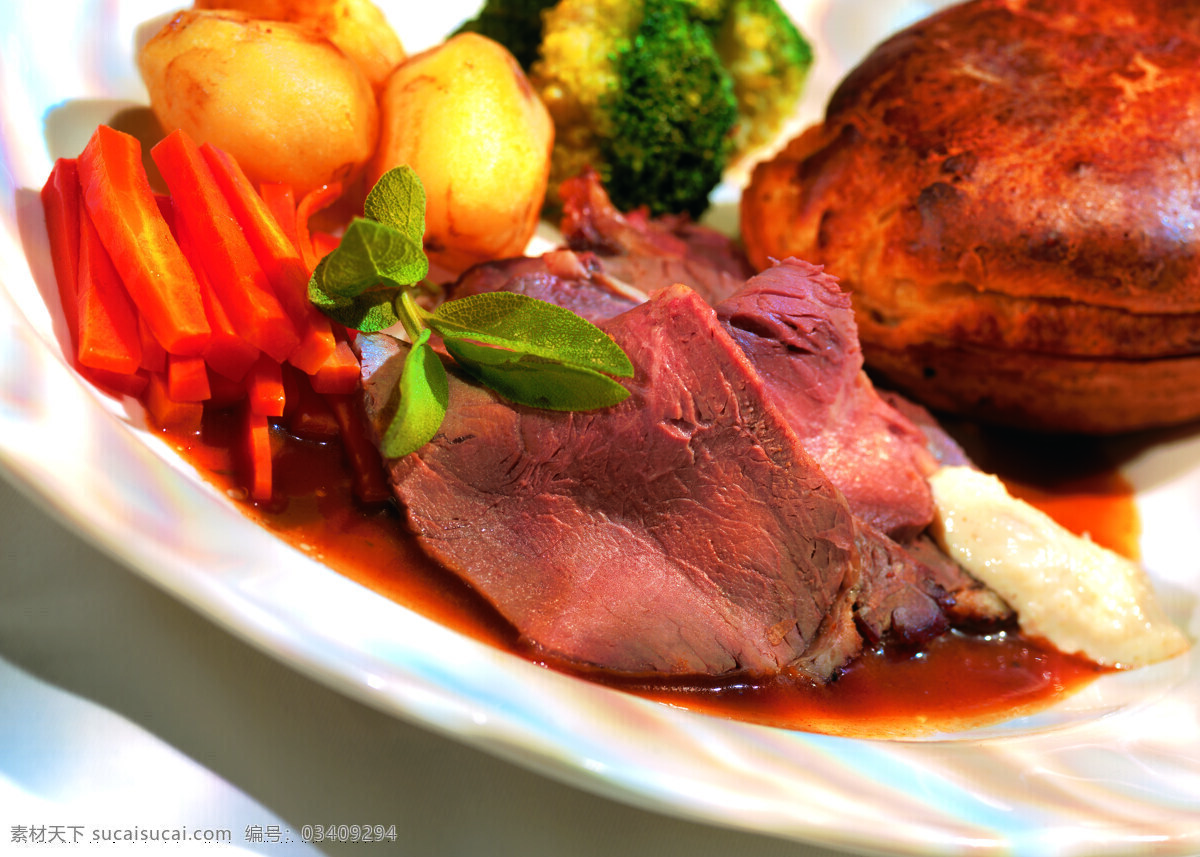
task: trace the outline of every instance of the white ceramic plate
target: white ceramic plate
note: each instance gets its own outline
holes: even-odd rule
[[[41,296],[53,283],[37,194],[56,155],[76,156],[95,125],[129,104],[146,103],[131,57],[139,24],[172,8],[159,0],[42,0],[5,4],[0,12],[0,198],[4,228],[0,240],[0,467],[79,531],[188,604],[282,660],[364,701],[544,773],[641,807],[829,846],[886,854],[1179,855],[1200,853],[1200,667],[1196,653],[1149,670],[1109,676],[1048,712],[977,732],[909,742],[862,741],[775,730],[685,712],[559,675],[467,639],[360,587],[271,537],[187,469],[158,438],[141,431],[139,416],[94,393],[64,366],[54,333],[58,318]],[[1200,437],[1184,433],[1150,450],[1130,464],[1144,520],[1144,558],[1175,618],[1195,639],[1200,631]],[[816,115],[830,86],[878,37],[938,6],[891,0],[825,1],[793,5],[821,55],[801,122]],[[462,16],[463,7],[452,2],[412,23],[398,2],[386,6],[410,48],[430,43]]]

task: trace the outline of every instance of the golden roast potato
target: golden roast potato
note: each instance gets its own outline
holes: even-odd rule
[[[426,250],[432,262],[452,273],[478,262],[522,254],[536,228],[545,197],[554,138],[554,126],[545,107],[511,53],[496,42],[474,33],[464,33],[405,61],[390,76],[380,100],[381,128],[379,147],[368,174],[372,183],[392,166],[409,165],[420,177],[427,197]]]
[[[373,155],[378,135],[378,109],[374,92],[362,71],[328,40],[299,25],[253,18],[241,12],[188,10],[175,15],[143,48],[137,57],[153,111],[166,132],[181,128],[199,142],[210,142],[235,157],[252,180],[289,182],[299,195],[331,181],[353,181]]]
[[[405,51],[399,38],[383,13],[371,0],[195,0],[194,9],[230,9],[244,12],[255,18],[285,21],[306,26],[330,41],[358,65],[376,90],[380,89],[389,74],[405,58]]]

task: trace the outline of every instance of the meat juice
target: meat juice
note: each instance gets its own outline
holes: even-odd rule
[[[373,591],[475,639],[545,665],[674,706],[779,727],[863,737],[910,736],[967,729],[1038,711],[1107,670],[1012,631],[981,635],[952,632],[917,650],[867,651],[828,685],[816,686],[799,677],[784,675],[755,682],[743,677],[645,681],[559,666],[524,648],[510,625],[471,588],[427,558],[409,534],[392,504],[365,505],[355,501],[340,442],[299,439],[276,427],[273,436],[275,487],[271,502],[239,500],[232,414],[207,411],[202,432],[168,438],[209,482],[235,499],[248,517],[301,551]],[[1064,447],[959,427],[959,436],[974,459],[1006,480],[1011,492],[1046,511],[1074,532],[1086,532],[1097,542],[1136,559],[1139,527],[1132,491],[1111,466],[1094,466],[1104,458],[1076,441]]]

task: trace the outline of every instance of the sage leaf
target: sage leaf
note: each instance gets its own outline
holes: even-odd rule
[[[347,297],[384,282],[398,288],[420,282],[428,274],[428,260],[420,243],[387,225],[363,218],[355,218],[348,226],[337,247],[322,260],[325,264],[319,283],[321,290],[329,294]]]
[[[478,343],[466,338],[443,338],[443,345],[465,373],[512,402],[537,408],[564,411],[585,411],[611,406],[628,398],[630,392],[613,378],[589,368],[502,349]]]
[[[602,330],[569,310],[522,294],[510,292],[494,292],[468,296],[443,303],[426,320],[446,340],[468,338],[476,342],[561,363],[574,365],[620,377],[632,377],[633,367],[623,350]]]
[[[426,198],[422,183],[414,170],[405,164],[391,169],[381,176],[367,196],[364,203],[364,214],[370,219],[393,228],[419,247],[424,243]]]
[[[445,417],[448,401],[448,383],[446,371],[438,355],[429,344],[430,332],[427,328],[412,346],[405,360],[398,387],[399,399],[395,413],[381,440],[381,452],[387,458],[402,457],[418,450],[435,436]]]
[[[309,300],[326,315],[347,328],[367,332],[376,332],[392,326],[399,320],[394,308],[395,289],[387,285],[373,285],[349,296],[344,296],[322,289],[319,284],[323,277],[323,269],[329,262],[332,254],[319,261],[309,285]]]

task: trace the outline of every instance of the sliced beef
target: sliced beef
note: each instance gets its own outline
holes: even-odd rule
[[[390,463],[392,484],[424,550],[475,586],[530,640],[554,658],[629,673],[773,673],[795,663],[829,676],[862,642],[845,631],[861,572],[859,528],[841,494],[800,444],[744,354],[699,296],[684,287],[671,287],[612,321],[606,329],[627,351],[636,369],[629,400],[600,412],[562,413],[515,407],[454,376],[446,421],[434,440],[414,454]],[[401,351],[387,337],[361,337],[370,413],[385,414]],[[813,649],[818,639],[840,643]]]
[[[847,498],[856,516],[887,534],[904,540],[927,528],[933,517],[933,501],[926,477],[938,465],[927,448],[927,437],[906,417],[880,397],[865,374],[850,299],[821,268],[790,258],[753,277],[734,295],[717,305],[717,314],[750,359],[805,446]]]
[[[900,544],[857,516],[795,428],[775,380],[761,370],[727,324],[693,292],[678,285],[664,290],[604,325],[636,366],[630,399],[616,407],[593,413],[560,413],[513,406],[474,384],[452,375],[448,416],[438,435],[417,453],[389,464],[392,483],[414,533],[428,554],[472,584],[546,657],[628,673],[771,673],[788,668],[825,681],[864,647],[889,639],[917,645],[954,625],[1004,619],[1006,606],[923,539]],[[386,336],[360,337],[369,412],[376,424],[388,414],[405,347]],[[784,265],[786,275],[767,292],[786,292],[784,282],[808,282],[811,270]],[[816,368],[810,348],[796,350],[805,371]]]
[[[562,306],[595,323],[618,315],[646,300],[646,293],[608,275],[604,263],[593,253],[555,250],[538,257],[525,257],[481,264],[466,270],[451,289],[450,297],[459,298],[475,294],[498,291],[516,292]]]
[[[593,170],[563,184],[564,213],[561,225],[566,246],[540,256],[483,263],[465,271],[448,289],[450,299],[490,291],[514,291],[564,306],[595,323],[609,319],[644,301],[650,292],[675,284],[684,283],[712,304],[735,292],[754,273],[737,244],[715,230],[692,222],[685,216],[649,217],[643,211],[625,215],[614,208]]]
[[[614,208],[595,170],[587,170],[581,175],[562,184],[560,194],[563,201],[562,231],[568,247],[577,251],[591,251],[602,257],[610,275],[648,292],[677,283],[686,284],[710,303],[715,303],[737,290],[755,272],[737,243],[715,230],[692,221],[685,215],[671,215],[651,218],[645,210],[623,213]]]

